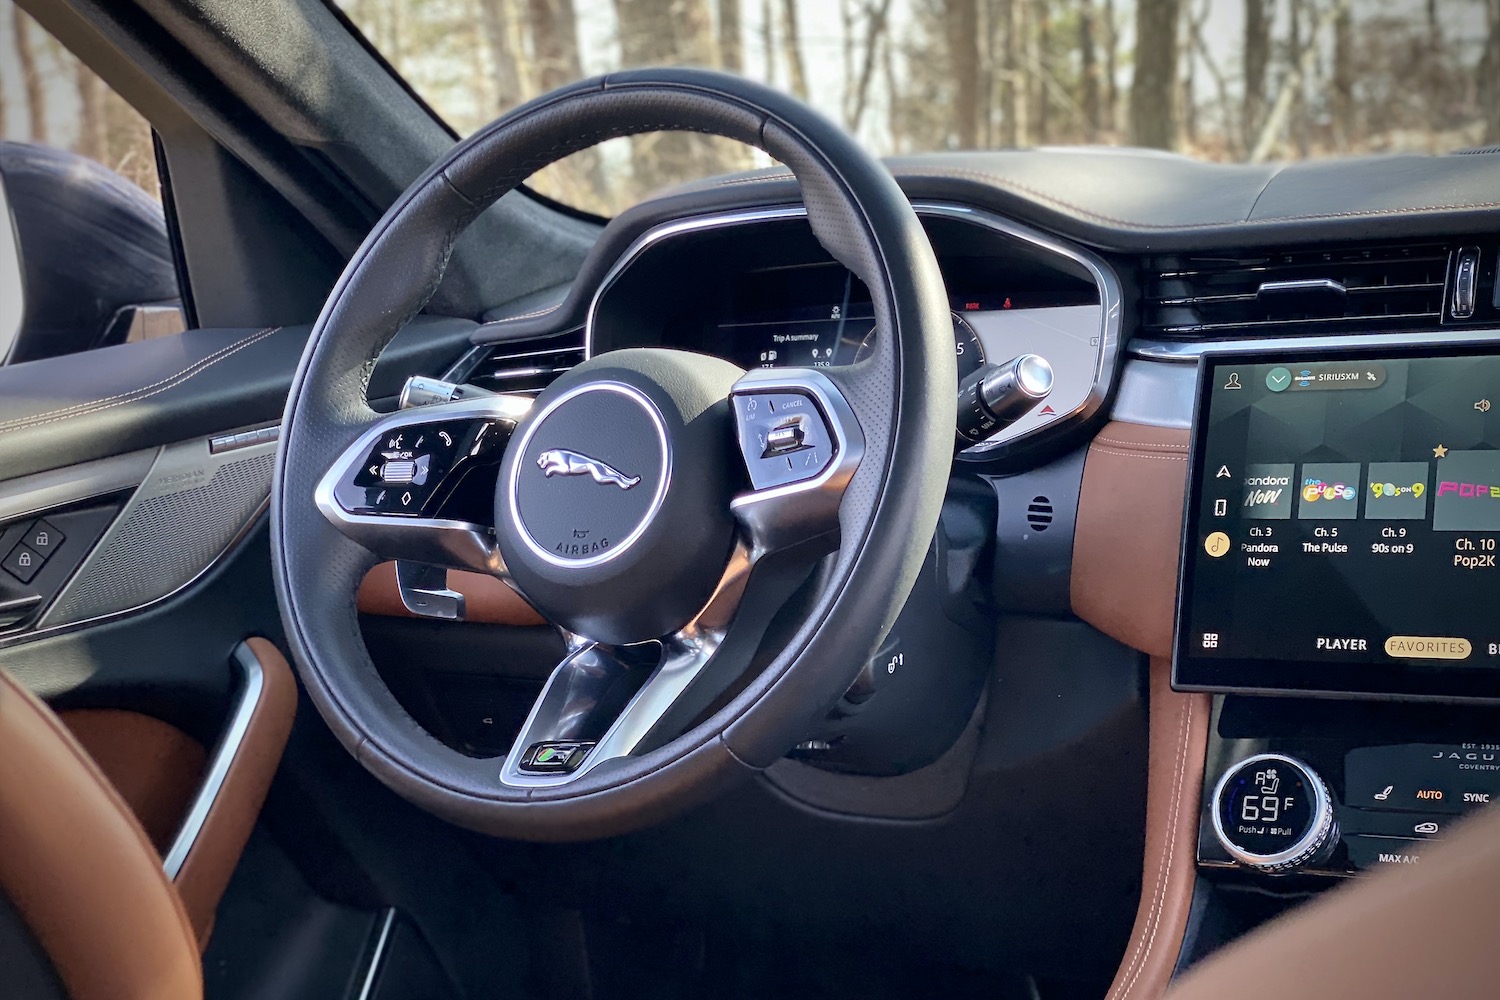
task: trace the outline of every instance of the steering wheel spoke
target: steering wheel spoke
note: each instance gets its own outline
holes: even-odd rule
[[[444,511],[463,477],[497,465],[519,420],[532,409],[530,396],[490,395],[402,411],[379,418],[334,461],[315,489],[317,507],[339,530],[379,557],[505,575],[505,566],[495,541],[492,524]]]
[[[864,436],[852,409],[831,377],[815,368],[755,369],[739,380],[731,391],[738,441],[753,489],[735,498],[731,506],[757,557],[822,540],[831,548],[839,528],[839,510],[843,495],[864,453]]]
[[[597,643],[567,632],[569,649],[546,683],[502,766],[501,781],[508,786],[539,788],[567,784],[608,760],[638,755],[661,746],[692,725],[749,667],[769,624],[828,547],[801,546],[794,551],[757,552],[743,539],[736,548],[710,601],[690,623],[656,641],[625,646]]]

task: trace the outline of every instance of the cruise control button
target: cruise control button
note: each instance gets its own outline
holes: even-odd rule
[[[44,563],[45,557],[23,543],[18,543],[5,558],[3,562],[4,569],[23,583],[29,583]]]
[[[65,539],[64,534],[44,520],[37,522],[21,540],[34,550],[45,557],[50,555]]]
[[[816,478],[827,468],[834,457],[835,443],[824,416],[810,397],[794,391],[770,391],[735,395],[734,400],[741,449],[754,489],[763,490]]]

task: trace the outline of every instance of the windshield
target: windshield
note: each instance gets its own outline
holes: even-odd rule
[[[370,41],[454,130],[465,135],[522,101],[584,76],[644,65],[700,65],[736,72],[800,96],[846,126],[877,154],[1076,144],[1134,145],[1172,150],[1203,159],[1254,162],[1368,152],[1441,152],[1500,141],[1500,8],[1494,0],[977,0],[422,0],[335,0]],[[663,186],[768,162],[739,144],[681,133],[620,140],[547,169],[529,183],[541,193],[588,211],[610,216]]]

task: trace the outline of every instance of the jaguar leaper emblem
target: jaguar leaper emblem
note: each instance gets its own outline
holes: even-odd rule
[[[598,484],[613,484],[624,490],[629,490],[641,482],[640,476],[629,477],[606,463],[574,451],[565,449],[549,449],[538,455],[537,464],[547,478],[557,475],[566,476],[588,475]]]

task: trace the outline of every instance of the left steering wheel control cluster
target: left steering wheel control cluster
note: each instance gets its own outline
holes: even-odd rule
[[[418,424],[414,415],[412,424],[384,431],[369,449],[353,477],[340,480],[334,492],[341,507],[353,514],[388,515],[417,517],[431,514],[467,466],[480,464],[487,458],[497,458],[507,437],[495,434],[494,422],[484,419],[465,419]]]

